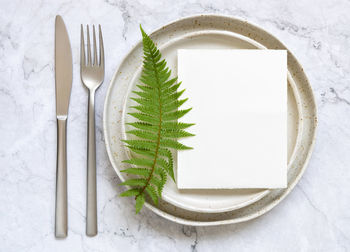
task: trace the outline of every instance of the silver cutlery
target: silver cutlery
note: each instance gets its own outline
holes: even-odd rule
[[[56,198],[55,221],[55,236],[58,238],[63,238],[67,236],[67,153],[66,149],[67,135],[66,131],[67,127],[67,122],[69,102],[72,84],[72,56],[70,43],[66,28],[62,17],[58,15],[55,21],[55,75],[56,97],[57,136],[57,160],[56,183]]]
[[[101,27],[99,24],[99,61],[97,54],[97,46],[96,41],[95,26],[93,26],[93,59],[92,59],[90,42],[89,27],[87,25],[87,58],[85,55],[84,30],[81,24],[81,63],[80,68],[81,80],[89,92],[88,101],[88,115],[87,158],[88,156],[87,165],[87,198],[86,221],[86,234],[89,236],[93,236],[97,234],[97,210],[96,187],[96,156],[95,133],[95,120],[94,103],[95,93],[99,86],[103,83],[104,77],[104,51]]]

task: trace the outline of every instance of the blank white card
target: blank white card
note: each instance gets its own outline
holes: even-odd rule
[[[196,189],[205,188],[209,189],[254,188],[284,188],[287,184],[287,56],[285,50],[263,50],[179,49],[178,54],[178,77],[186,91],[183,96],[190,98],[183,107],[194,108],[185,116],[180,121],[196,124],[188,130],[197,136],[179,140],[184,144],[193,147],[193,150],[179,151],[177,159],[177,184],[179,189]]]

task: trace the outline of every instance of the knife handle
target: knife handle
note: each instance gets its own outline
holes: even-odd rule
[[[61,119],[57,118],[57,160],[56,183],[56,194],[55,229],[55,234],[56,238],[63,238],[67,237],[67,158],[66,141],[67,137],[66,133],[67,117]]]
[[[87,163],[87,192],[86,225],[86,232],[87,236],[93,236],[97,235],[97,203],[96,180],[96,154],[95,131],[95,121],[94,100],[95,92],[93,90],[89,92],[88,111],[88,132],[87,141],[88,145],[87,150],[88,148],[87,155],[88,158]]]

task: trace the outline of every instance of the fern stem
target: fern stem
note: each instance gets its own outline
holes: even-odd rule
[[[162,124],[162,111],[161,94],[161,90],[160,85],[161,85],[157,71],[155,71],[155,75],[158,85],[158,90],[159,108],[159,116],[160,114],[159,121],[159,125],[157,137],[157,143],[154,157],[153,166],[152,164],[151,172],[148,178],[147,179],[146,183],[143,187],[140,192],[140,195],[143,194],[143,193],[149,184],[154,172],[157,160],[160,144],[160,140]],[[156,64],[154,61],[154,55],[152,55],[152,62],[155,69],[156,69]],[[136,199],[139,195],[135,197]]]

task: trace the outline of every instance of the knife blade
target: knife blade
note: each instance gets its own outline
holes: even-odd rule
[[[68,110],[72,83],[72,57],[71,48],[67,31],[62,17],[58,15],[55,20],[55,75],[56,97],[57,136],[57,159],[56,182],[56,198],[55,221],[55,236],[58,238],[65,238],[67,235],[67,160],[67,153],[66,149],[67,135],[66,131],[67,125]]]
[[[57,118],[61,117],[66,117],[68,114],[69,101],[70,97],[72,82],[72,56],[70,43],[67,31],[62,17],[58,15],[55,22],[55,72],[56,94],[56,112]]]

